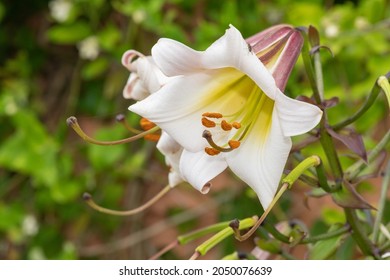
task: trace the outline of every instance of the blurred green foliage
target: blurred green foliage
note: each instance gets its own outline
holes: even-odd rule
[[[330,122],[335,123],[352,114],[363,101],[377,77],[389,71],[390,11],[389,0],[335,1],[295,1],[279,0],[275,1],[235,0],[218,1],[150,0],[39,0],[26,2],[21,0],[5,0],[0,3],[0,123],[0,258],[14,259],[144,258],[149,256],[151,244],[147,242],[114,251],[103,249],[96,253],[88,253],[86,247],[114,242],[144,227],[142,215],[124,219],[108,216],[92,211],[84,205],[81,199],[83,191],[92,192],[99,203],[111,208],[131,208],[142,203],[149,192],[156,193],[166,182],[167,170],[161,157],[154,149],[154,144],[140,141],[124,146],[100,147],[84,143],[69,130],[64,120],[71,115],[76,115],[88,132],[98,139],[112,140],[127,137],[127,131],[113,121],[117,113],[125,113],[130,102],[124,102],[121,95],[129,72],[119,64],[124,50],[136,49],[147,54],[159,37],[173,38],[198,49],[203,49],[223,34],[229,24],[234,24],[246,38],[276,23],[290,23],[297,26],[313,25],[320,30],[321,43],[330,47],[334,55],[322,51],[326,98],[337,96],[341,104],[330,111]],[[364,140],[368,149],[372,148],[375,140],[384,133],[387,111],[385,99],[381,97],[367,116],[356,123],[357,130],[364,133]],[[247,190],[234,199],[237,203],[226,203],[217,214],[226,219],[258,213],[257,198],[250,195]],[[289,96],[310,95],[310,88],[300,59],[285,90]],[[311,259],[335,253],[335,243],[331,240],[316,244]],[[318,220],[327,222],[340,219],[337,210],[324,210]],[[136,127],[138,120],[137,116],[127,115],[128,121]],[[305,150],[306,154],[321,153],[317,146]],[[350,163],[350,154],[347,150],[343,162]],[[352,257],[348,252],[337,256]],[[334,238],[337,244],[343,241],[339,238]],[[289,214],[283,214],[281,218],[289,218]],[[328,247],[327,253],[319,249]],[[288,207],[295,203],[290,201]]]

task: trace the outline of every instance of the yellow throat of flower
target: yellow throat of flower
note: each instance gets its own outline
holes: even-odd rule
[[[210,75],[213,75],[213,82],[212,86],[208,88],[207,100],[204,100],[204,108],[217,110],[202,112],[201,123],[205,129],[202,136],[205,138],[210,146],[205,148],[205,152],[211,156],[217,155],[222,152],[229,152],[239,148],[242,142],[246,140],[249,135],[253,135],[260,141],[265,141],[269,132],[271,125],[274,101],[267,96],[257,85],[253,80],[238,70],[233,68],[223,68],[225,69],[210,70]]]

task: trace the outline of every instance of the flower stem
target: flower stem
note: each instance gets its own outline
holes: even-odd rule
[[[200,229],[177,237],[177,239],[180,245],[184,245],[205,235],[211,233],[217,232],[228,227],[230,222],[231,221],[226,221],[228,222],[222,222],[206,227]]]
[[[331,127],[335,130],[338,130],[354,122],[361,117],[364,113],[368,111],[368,110],[373,104],[379,94],[382,90],[382,89],[378,82],[382,77],[383,80],[383,76],[377,79],[370,93],[362,107],[352,116],[341,122]],[[390,74],[390,72],[386,74],[386,78],[389,78]]]
[[[309,46],[309,42],[306,30],[301,30],[301,33],[305,40],[305,41],[302,48],[302,52],[301,52],[304,64],[313,93],[313,95],[315,99],[318,104],[321,104],[322,101],[320,93],[318,89],[318,88],[316,80],[316,76],[311,60]]]
[[[340,187],[343,180],[344,174],[334,145],[332,136],[328,133],[326,129],[329,125],[328,124],[326,108],[324,110],[322,119],[320,125],[320,142],[328,160],[332,172],[336,183],[336,187]],[[352,235],[358,245],[364,254],[373,256],[377,259],[378,254],[370,240],[367,238],[367,234],[361,225],[356,213],[356,210],[348,208],[344,208],[346,218],[352,229]],[[302,32],[306,40],[302,52],[304,63],[313,92],[314,97],[318,104],[322,104],[322,99],[318,89],[319,88],[318,83],[323,83],[322,79],[315,79],[314,77],[322,77],[322,71],[321,67],[316,66],[316,71],[321,71],[321,75],[315,74],[313,68],[308,47],[308,43],[309,41],[306,32]],[[343,126],[349,124],[350,122],[343,122]],[[359,114],[363,114],[370,106],[367,105],[365,111]],[[379,94],[380,90],[378,92],[373,94]],[[319,87],[322,88],[323,84]]]
[[[320,164],[315,167],[317,175],[319,185],[325,192],[330,193],[334,192],[340,189],[340,186],[329,186],[325,172],[324,167],[322,162],[320,162]]]
[[[348,208],[344,208],[344,212],[346,216],[347,220],[350,225],[352,229],[352,236],[361,250],[364,255],[368,256],[372,256],[376,259],[380,259],[378,252],[378,250],[376,249],[368,238],[366,233],[358,219],[357,214],[355,209]]]
[[[316,83],[318,91],[318,94],[321,100],[324,100],[324,91],[323,78],[322,67],[320,58],[320,54],[319,50],[313,54],[314,58],[314,66],[315,70],[316,78],[317,83]]]
[[[385,172],[385,176],[383,180],[380,197],[379,203],[378,210],[374,224],[373,231],[373,236],[372,241],[373,239],[374,244],[377,244],[379,237],[380,226],[384,212],[385,204],[386,206],[387,193],[390,186],[390,161],[389,161]]]
[[[303,172],[314,166],[320,165],[321,159],[317,156],[314,155],[307,158],[301,162],[281,181],[282,185],[281,187],[271,202],[265,210],[261,216],[251,228],[248,232],[243,235],[242,236],[236,226],[232,226],[234,232],[235,238],[240,241],[243,241],[249,238],[260,226],[273,208],[276,203],[282,195],[287,189],[291,188],[292,184],[303,174]]]
[[[205,255],[208,251],[218,244],[223,240],[234,233],[232,228],[228,226],[200,245],[194,251],[201,255]],[[245,229],[249,228],[253,226],[257,220],[257,217],[253,217],[251,218],[247,218],[240,221],[239,225],[239,229]]]

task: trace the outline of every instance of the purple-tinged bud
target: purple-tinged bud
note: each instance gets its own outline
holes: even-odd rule
[[[273,76],[279,89],[284,90],[289,76],[296,61],[299,56],[303,43],[303,38],[299,31],[289,25],[276,25],[246,39],[252,50],[268,69]]]

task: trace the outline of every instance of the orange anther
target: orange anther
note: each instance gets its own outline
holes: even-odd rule
[[[231,147],[229,148],[235,149],[239,147],[241,143],[240,142],[240,141],[235,140],[231,140],[227,142],[229,143],[227,144]]]
[[[221,128],[225,131],[230,131],[232,129],[232,125],[227,122],[224,120],[222,120],[221,124]]]
[[[207,147],[206,146],[205,151],[208,155],[213,156],[217,155],[221,152],[217,150],[217,149],[209,147]]]
[[[148,140],[154,142],[158,142],[158,139],[159,141],[161,135],[157,134],[149,134],[143,137],[145,138],[143,139]]]
[[[203,116],[202,121],[203,126],[208,127],[208,128],[215,127],[216,125],[216,123],[215,122],[208,119],[204,117]]]
[[[217,113],[207,112],[202,114],[203,117],[216,118],[221,118],[224,116],[220,113]]]
[[[231,125],[235,128],[237,129],[241,128],[241,124],[237,122],[233,122]]]
[[[156,126],[154,123],[145,118],[141,118],[140,123],[141,128],[146,131],[151,129]]]

